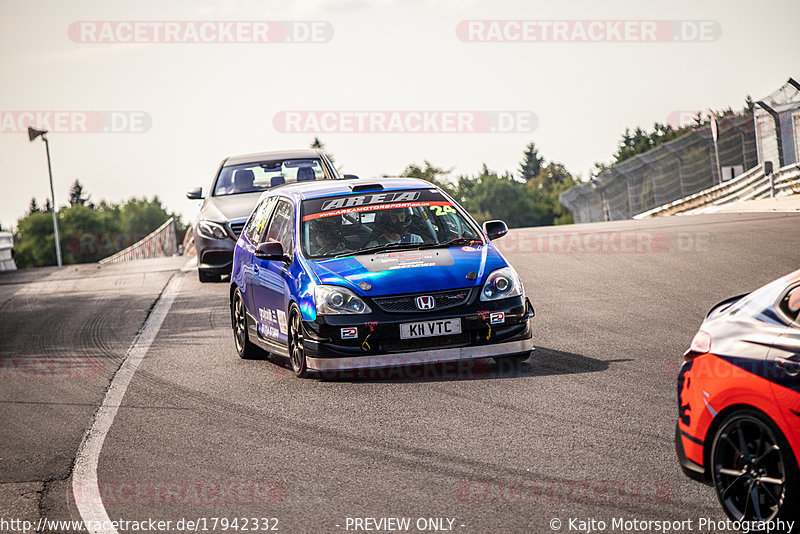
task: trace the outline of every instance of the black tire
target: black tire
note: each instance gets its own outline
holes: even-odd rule
[[[526,361],[531,357],[532,351],[525,351],[527,352],[505,355],[492,358],[497,362],[495,363],[506,362],[510,362],[514,364],[520,364]]]
[[[240,290],[236,288],[231,305],[232,323],[235,346],[237,352],[240,358],[245,359],[257,359],[264,358],[267,354],[252,343],[249,339],[249,334],[246,319],[246,312]]]
[[[207,272],[203,270],[198,269],[198,277],[200,282],[202,283],[215,282],[219,282],[221,278],[221,274]]]
[[[290,307],[289,316],[288,346],[290,363],[293,371],[298,378],[306,378],[310,377],[312,373],[308,368],[304,347],[304,334],[302,326],[302,317],[299,308],[294,304]]]
[[[727,415],[715,433],[711,447],[710,466],[713,484],[719,500],[725,512],[731,520],[738,521],[744,520],[748,521],[790,520],[798,518],[797,502],[800,497],[800,474],[790,446],[777,426],[761,412],[751,409],[742,409]]]

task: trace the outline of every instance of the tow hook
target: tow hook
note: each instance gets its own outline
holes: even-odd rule
[[[529,299],[526,296],[525,303],[525,312],[523,318],[525,319],[529,319],[535,317],[535,312],[533,307]]]

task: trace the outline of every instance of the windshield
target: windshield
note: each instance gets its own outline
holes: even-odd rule
[[[279,185],[301,181],[324,180],[326,177],[319,159],[286,159],[236,165],[223,167],[217,179],[214,189],[213,196],[219,196],[243,193],[260,192]]]
[[[483,243],[480,233],[473,223],[463,216],[448,198],[435,189],[401,191],[358,194],[307,200],[302,203],[302,219],[301,236],[304,255],[311,259],[351,255],[403,248],[424,248],[440,246],[463,246]]]

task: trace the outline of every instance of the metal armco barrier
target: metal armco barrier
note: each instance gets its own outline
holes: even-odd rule
[[[168,256],[172,256],[178,254],[177,238],[174,218],[170,218],[161,226],[146,237],[138,242],[113,255],[99,261],[100,264],[117,263],[134,260]]]
[[[186,231],[182,246],[183,246],[183,255],[187,257],[191,257],[196,255],[196,252],[194,240],[194,234],[193,227],[189,226]]]
[[[770,176],[765,175],[763,166],[756,166],[732,180],[645,212],[635,215],[633,219],[673,215],[708,206],[718,206],[748,200],[767,198],[772,194],[773,190],[770,183]],[[781,196],[800,192],[800,164],[793,164],[775,171],[773,180],[775,196]]]
[[[5,271],[16,270],[17,267],[13,258],[13,234],[9,232],[0,232],[0,271]]]

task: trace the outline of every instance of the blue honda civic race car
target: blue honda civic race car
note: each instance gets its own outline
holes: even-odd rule
[[[488,221],[481,227],[451,197],[427,181],[409,178],[387,178],[290,184],[262,194],[235,246],[230,292],[231,314],[236,350],[243,359],[264,356],[263,351],[288,358],[295,375],[303,377],[326,371],[349,370],[494,357],[524,361],[533,349],[530,320],[535,314],[518,275],[491,242],[508,233],[503,221]]]

